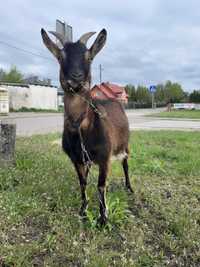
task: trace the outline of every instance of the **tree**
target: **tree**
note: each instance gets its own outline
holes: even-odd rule
[[[5,71],[2,69],[0,69],[0,80],[1,82],[5,74]]]
[[[165,103],[165,93],[164,91],[165,89],[163,84],[158,84],[156,87],[155,97],[155,101],[158,103]]]
[[[166,103],[170,103],[181,102],[184,98],[185,95],[183,90],[180,84],[176,83],[172,83],[171,81],[167,81],[164,87],[165,88],[164,91],[165,99]]]
[[[131,101],[135,102],[136,100],[136,90],[134,85],[129,84],[125,86],[125,89],[128,95],[128,97],[129,101]]]
[[[188,93],[184,92],[180,84],[178,83],[174,83],[170,81],[168,81],[164,84],[161,83],[156,86],[156,91],[154,94],[155,98],[155,102],[159,104],[165,104],[178,102],[188,101]],[[135,85],[128,84],[125,88],[129,96],[129,101],[133,101],[139,103],[143,105],[148,106],[151,104],[152,99],[151,94],[146,86],[140,86],[142,85],[137,86],[137,90],[134,86]]]
[[[200,103],[200,90],[195,90],[190,94],[189,98],[190,102],[199,103]]]
[[[151,103],[151,95],[148,89],[144,86],[139,85],[137,88],[136,95],[137,102],[147,104]]]
[[[15,83],[23,83],[23,77],[22,73],[18,70],[16,66],[12,66],[8,72],[6,72],[2,70],[1,70],[0,74],[0,78],[2,82]]]

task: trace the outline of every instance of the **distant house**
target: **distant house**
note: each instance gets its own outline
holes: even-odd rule
[[[104,82],[98,85],[94,85],[94,86],[91,90],[91,95],[93,98],[102,99],[116,99],[125,104],[128,102],[128,95],[126,92],[124,87],[114,84],[108,82],[104,83]]]
[[[0,83],[2,85],[6,88],[7,88],[9,97],[9,108],[15,110],[17,110],[23,107],[29,108],[44,109],[48,109],[57,110],[58,106],[57,91],[57,87],[51,86],[23,84],[7,83]]]

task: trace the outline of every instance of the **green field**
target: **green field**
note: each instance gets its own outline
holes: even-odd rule
[[[158,113],[152,114],[150,116],[165,118],[178,118],[195,119],[200,119],[200,110],[171,110],[173,111],[169,112],[166,111]]]
[[[16,110],[12,109],[10,109],[10,112],[30,112],[45,113],[62,113],[64,109],[63,107],[58,107],[58,110],[49,109],[45,109],[31,108],[21,107],[21,108]]]
[[[174,266],[196,267],[200,266],[200,132],[145,132],[144,131],[132,133],[130,145],[131,150],[130,167],[131,180],[134,190],[134,194],[127,193],[124,189],[123,182],[123,174],[119,163],[114,163],[110,175],[107,196],[107,203],[109,210],[109,221],[106,227],[101,229],[95,224],[98,216],[98,206],[96,184],[97,171],[95,167],[89,177],[88,193],[90,200],[88,211],[88,221],[82,221],[78,215],[80,204],[79,184],[71,163],[58,146],[51,143],[60,136],[54,134],[29,138],[18,138],[16,148],[16,155],[17,163],[15,168],[0,169],[0,266],[8,267],[37,266],[60,266],[71,267],[77,266],[98,267],[121,266],[150,267]]]

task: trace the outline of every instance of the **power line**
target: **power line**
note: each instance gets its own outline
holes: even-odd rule
[[[42,55],[23,48],[13,45],[4,41],[1,41],[0,39],[0,44],[4,45],[10,48],[15,49],[21,52],[32,55],[33,56],[39,57],[49,61],[53,62],[53,59],[50,58]],[[97,67],[93,67],[93,70],[97,71],[100,69]],[[56,80],[57,82],[58,78],[57,77],[55,78],[56,77],[51,78],[53,77],[50,78],[55,81]]]
[[[37,51],[35,52],[40,54],[41,52],[42,51],[38,49],[40,48],[32,46],[32,44],[21,40],[22,39],[17,39],[13,38],[13,36],[8,34],[8,33],[5,34],[4,32],[0,32],[0,36],[2,36],[2,39],[8,41],[8,43],[13,43],[20,47],[22,46],[23,47],[29,47],[27,48],[32,50],[30,51]]]
[[[52,58],[41,55],[26,49],[12,45],[11,44],[0,40],[0,44],[4,45],[9,47],[20,51],[25,53],[30,54],[34,56],[40,57],[47,60],[54,61]],[[95,71],[99,70],[99,67],[95,66],[94,65],[93,70],[97,70]]]
[[[25,53],[30,54],[34,56],[36,56],[44,59],[47,60],[53,61],[54,60],[48,57],[44,56],[41,55],[28,50],[15,46],[3,41],[0,41],[0,44],[2,44],[9,47],[20,51]]]
[[[0,44],[4,45],[9,47],[20,51],[21,52],[29,54],[35,56],[42,58],[46,60],[53,61],[53,59],[49,57],[44,56],[40,54],[34,52],[20,47],[13,45],[4,41],[1,41],[0,39]],[[93,68],[92,69],[96,71],[99,71],[99,66],[97,67],[98,66],[93,66]],[[36,49],[32,47],[33,49],[38,50]],[[26,43],[24,42],[23,42],[24,44]],[[29,46],[28,43],[27,45]]]

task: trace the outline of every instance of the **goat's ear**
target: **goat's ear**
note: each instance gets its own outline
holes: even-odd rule
[[[98,35],[96,39],[90,49],[89,48],[91,59],[93,59],[96,55],[103,47],[105,44],[107,36],[107,32],[104,28]]]
[[[41,34],[43,41],[45,45],[52,54],[59,60],[60,56],[61,56],[61,52],[59,48],[49,37],[45,30],[42,28],[41,30]]]

